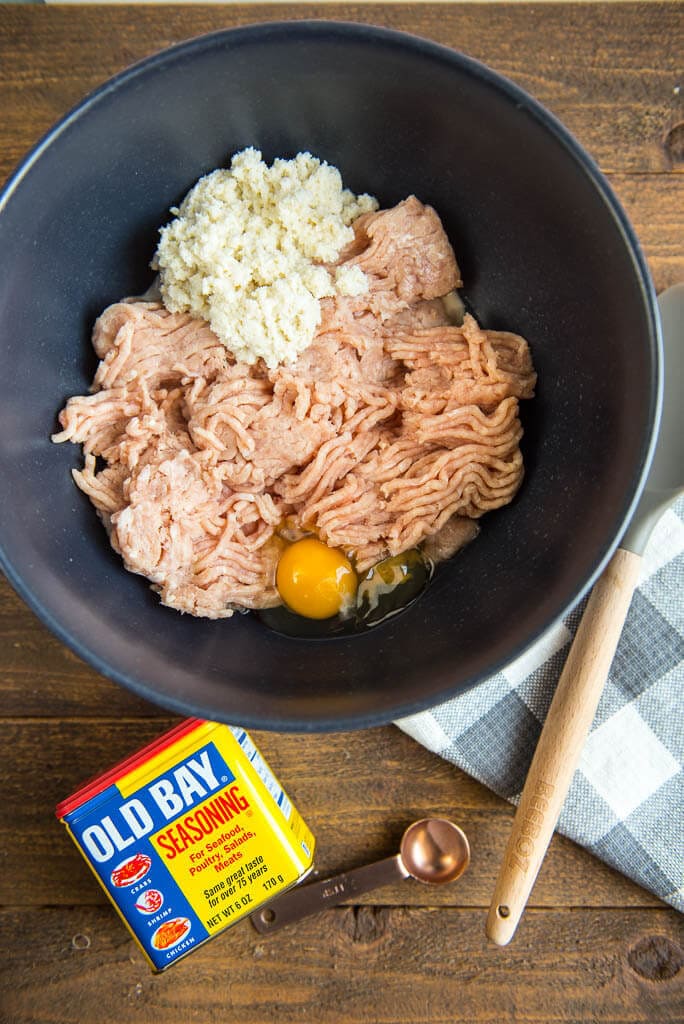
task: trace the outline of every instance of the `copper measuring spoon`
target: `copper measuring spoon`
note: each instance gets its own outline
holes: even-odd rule
[[[329,907],[338,905],[348,898],[366,893],[378,887],[411,877],[425,884],[442,884],[454,881],[464,873],[470,863],[470,850],[467,838],[460,828],[447,819],[428,818],[414,822],[404,832],[398,854],[327,879],[300,886],[286,892],[252,914],[250,918],[258,933],[268,933]]]

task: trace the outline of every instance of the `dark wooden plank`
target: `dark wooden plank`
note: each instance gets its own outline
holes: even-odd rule
[[[487,906],[510,827],[512,808],[484,787],[422,747],[393,726],[363,732],[317,736],[253,733],[257,742],[318,838],[316,867],[323,876],[397,852],[403,830],[412,820],[433,814],[450,817],[461,824],[471,840],[473,856],[471,868],[459,883],[438,890],[408,882],[384,889],[361,902],[385,904]],[[0,744],[13,768],[4,785],[0,814],[3,870],[0,874],[0,904],[33,906],[105,903],[105,898],[61,825],[54,819],[54,806],[92,775],[98,774],[163,731],[161,720],[128,720],[120,721],[17,721],[0,723]],[[659,901],[564,838],[555,837],[530,903],[537,906],[660,906]]]
[[[85,93],[128,64],[177,41],[217,29],[268,20],[331,18],[404,29],[460,50],[496,68],[531,93],[562,119],[607,171],[667,172],[672,166],[672,148],[668,146],[668,133],[682,118],[682,95],[675,92],[681,71],[684,30],[677,3],[609,4],[313,4],[307,5],[143,6],[128,9],[119,5],[82,7],[76,18],[70,8],[6,7],[0,12],[0,108],[4,113],[0,129],[0,179],[6,174],[38,136]]]
[[[658,293],[671,285],[684,281],[684,174],[646,175],[610,174],[608,178],[632,224],[649,266]]]
[[[0,1019],[7,1024],[116,1024],[128,1020],[182,1024],[219,1020],[228,1024],[303,1024],[306,1020],[322,1024],[392,1024],[409,1021],[419,1024],[533,1024],[600,1021],[605,1024],[681,1022],[684,1014],[684,977],[680,919],[671,911],[530,911],[513,945],[503,950],[486,944],[482,912],[467,910],[366,908],[333,910],[265,939],[243,921],[161,975],[153,976],[113,910],[89,908],[0,913]]]

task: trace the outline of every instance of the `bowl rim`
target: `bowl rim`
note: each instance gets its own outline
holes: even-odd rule
[[[151,70],[158,70],[182,57],[230,43],[236,44],[271,35],[344,38],[411,50],[428,59],[455,67],[497,90],[550,133],[590,180],[613,218],[634,269],[650,331],[645,341],[651,353],[649,428],[641,442],[641,464],[630,500],[625,497],[615,530],[583,584],[546,625],[512,649],[506,658],[496,660],[481,674],[440,691],[437,695],[402,702],[386,710],[334,717],[312,718],[253,716],[241,714],[241,726],[272,731],[314,733],[364,729],[393,722],[432,708],[483,683],[523,654],[573,610],[596,582],[615,552],[635,512],[648,475],[658,437],[661,414],[664,376],[662,330],[657,308],[655,288],[639,241],[626,213],[598,164],[557,116],[515,82],[483,62],[456,49],[408,32],[359,22],[306,18],[302,19],[265,21],[203,33],[162,48],[132,63],[87,93],[48,129],[25,154],[0,189],[0,219],[11,197],[42,154],[70,127],[107,96]],[[0,540],[0,568],[13,588],[44,624],[64,644],[99,673],[158,706],[183,715],[191,715],[211,720],[224,720],[225,713],[166,694],[129,673],[113,667],[84,642],[73,637],[22,578]]]

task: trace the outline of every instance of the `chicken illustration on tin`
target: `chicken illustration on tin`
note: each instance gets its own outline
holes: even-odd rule
[[[138,852],[122,862],[113,869],[110,876],[112,885],[118,888],[122,888],[127,887],[142,879],[146,875],[150,869],[152,864],[151,858],[145,854]]]
[[[164,950],[172,948],[182,941],[191,929],[191,921],[186,917],[178,917],[165,922],[154,932],[151,941],[152,946],[159,950]]]
[[[156,889],[148,889],[140,894],[135,904],[136,909],[142,914],[151,915],[157,912],[162,906],[164,902],[164,897],[162,892]]]

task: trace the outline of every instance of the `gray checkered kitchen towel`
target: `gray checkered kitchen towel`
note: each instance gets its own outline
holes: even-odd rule
[[[684,907],[684,498],[660,519],[645,551],[641,575],[602,699],[557,827],[559,831],[682,912]],[[516,661],[485,682],[446,703],[397,722],[400,728],[431,750],[449,760],[506,799],[517,803],[553,693],[587,599],[563,622],[554,627]]]

